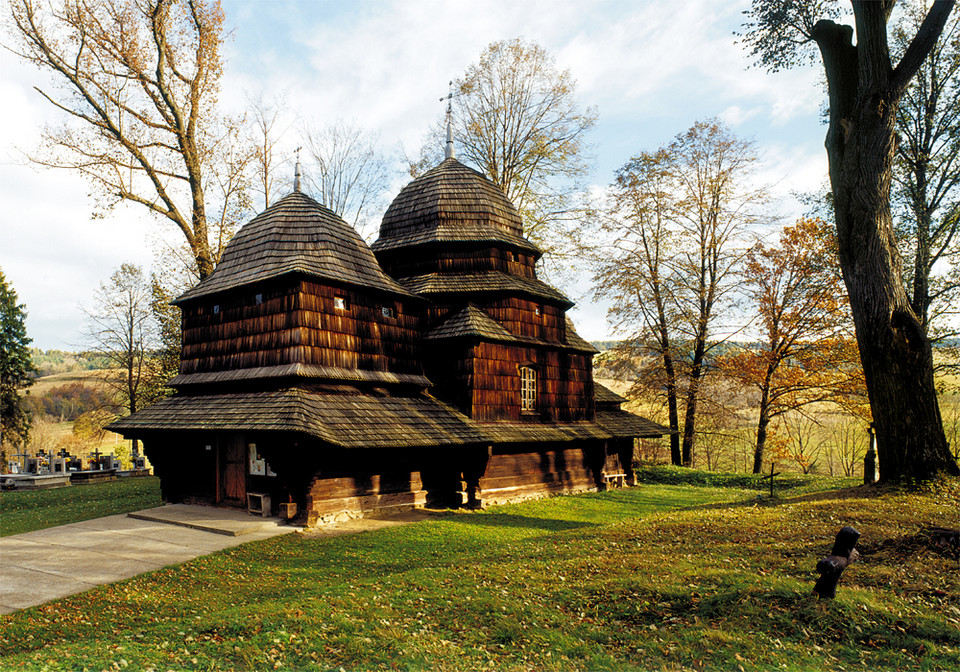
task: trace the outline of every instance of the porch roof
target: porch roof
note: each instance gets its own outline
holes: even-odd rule
[[[659,436],[670,431],[660,425],[623,411],[597,412],[597,422],[561,423],[477,422],[429,395],[397,397],[356,394],[318,393],[296,387],[277,391],[170,397],[108,425],[108,429],[129,436],[140,436],[159,431],[200,430],[271,431],[303,433],[343,448],[380,448],[528,442],[562,442],[580,439],[600,439]]]

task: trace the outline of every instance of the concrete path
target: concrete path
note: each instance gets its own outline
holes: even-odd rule
[[[245,512],[177,504],[126,514],[111,516],[0,538],[0,615],[88,590],[98,585],[110,583],[247,542],[289,533],[299,528],[281,524],[280,519],[255,517]]]

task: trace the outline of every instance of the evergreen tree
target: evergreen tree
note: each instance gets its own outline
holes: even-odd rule
[[[25,305],[17,303],[17,296],[0,268],[0,470],[5,471],[7,463],[7,448],[13,448],[15,452],[27,443],[29,428],[29,419],[26,414],[18,390],[32,385],[31,374],[36,371],[31,360],[29,346],[31,339],[27,337],[25,324],[26,316]]]

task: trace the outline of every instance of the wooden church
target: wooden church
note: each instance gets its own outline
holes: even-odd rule
[[[112,430],[140,440],[159,478],[165,501],[247,508],[254,493],[262,501],[294,504],[308,525],[350,516],[424,506],[475,506],[548,494],[605,488],[610,481],[630,480],[634,439],[664,435],[668,429],[620,409],[623,399],[592,381],[593,347],[578,336],[565,312],[574,304],[536,277],[539,249],[524,237],[519,212],[493,182],[454,159],[449,142],[446,160],[403,188],[384,215],[377,241],[369,247],[349,224],[296,188],[244,226],[228,245],[215,272],[180,297],[183,340],[180,371],[170,384],[178,393],[110,425]]]

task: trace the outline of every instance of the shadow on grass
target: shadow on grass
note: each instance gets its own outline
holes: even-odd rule
[[[743,507],[761,506],[769,507],[802,502],[857,499],[873,499],[882,494],[882,490],[876,487],[866,486],[855,486],[857,487],[846,488],[792,496],[787,493],[777,493],[772,497],[767,494],[759,494],[748,499],[732,502],[706,504],[686,506],[679,509],[683,511],[692,510],[719,510]]]
[[[483,513],[475,515],[461,515],[448,518],[449,522],[488,527],[494,527],[528,529],[534,529],[546,531],[562,531],[592,527],[597,527],[598,523],[547,518],[498,513]]]

